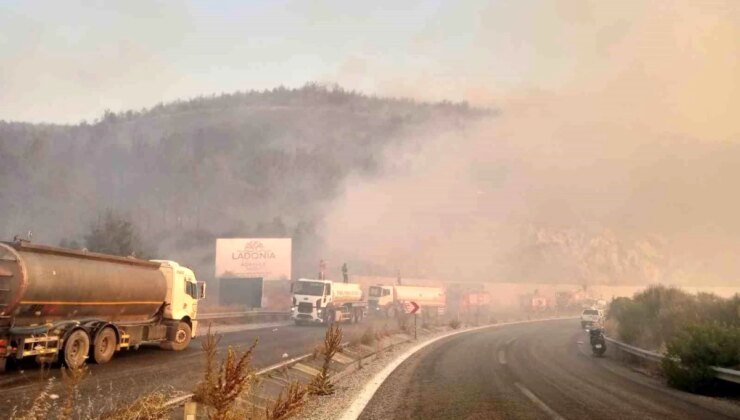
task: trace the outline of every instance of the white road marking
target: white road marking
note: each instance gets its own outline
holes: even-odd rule
[[[537,322],[562,320],[567,319],[575,319],[571,317],[564,317],[562,318],[553,318],[537,320],[519,321],[476,327],[465,330],[452,331],[420,344],[412,348],[394,360],[370,380],[356,397],[348,409],[340,417],[341,420],[354,420],[358,418],[377,391],[383,383],[395,370],[399,366],[406,360],[421,349],[435,342],[448,337],[459,334],[489,328],[494,328],[503,326],[532,323]]]
[[[498,360],[499,364],[504,365],[508,364],[507,363],[505,350],[501,349],[498,353]]]
[[[547,405],[528,389],[523,385],[518,382],[515,382],[515,386],[529,399],[543,411],[548,414],[551,419],[556,420],[566,420],[557,413]]]

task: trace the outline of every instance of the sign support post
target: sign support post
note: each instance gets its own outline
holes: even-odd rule
[[[414,318],[414,340],[417,340],[417,314],[415,313],[413,314]]]
[[[418,339],[417,338],[417,313],[420,308],[416,302],[412,301],[405,301],[403,307],[406,314],[412,314],[414,317],[414,340]]]

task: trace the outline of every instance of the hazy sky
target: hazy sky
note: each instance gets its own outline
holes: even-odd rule
[[[740,74],[740,2],[733,0],[680,1],[501,1],[220,1],[180,2],[127,1],[0,1],[0,120],[75,122],[100,116],[104,109],[123,110],[196,95],[285,86],[299,86],[308,81],[333,82],[364,92],[431,99],[470,100],[478,104],[494,104],[499,97],[534,90],[592,93],[620,84],[610,95],[627,95],[627,103],[640,103],[633,95],[654,87],[673,103],[715,103],[714,114],[730,119],[728,108],[737,104],[725,83]],[[686,96],[673,90],[687,90]],[[735,133],[721,132],[723,138]]]

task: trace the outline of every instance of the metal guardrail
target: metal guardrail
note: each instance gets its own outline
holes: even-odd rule
[[[650,351],[626,344],[606,336],[606,340],[622,350],[623,351],[653,362],[660,363],[666,356],[659,353]],[[718,367],[711,367],[715,372],[717,378],[722,380],[740,384],[740,370],[736,370]]]
[[[283,311],[245,311],[243,312],[213,313],[203,313],[198,315],[198,320],[227,319],[231,318],[254,317],[258,318],[277,317],[290,317],[291,313]]]
[[[650,361],[659,363],[666,357],[659,353],[650,351],[643,349],[624,343],[618,341],[612,338],[606,337],[607,341],[615,345],[622,350],[626,352]]]
[[[713,367],[717,378],[723,380],[740,384],[740,371],[725,368],[717,367]]]

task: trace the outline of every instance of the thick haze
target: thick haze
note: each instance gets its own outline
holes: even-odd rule
[[[740,2],[707,0],[666,2],[526,1],[417,2],[401,7],[394,2],[249,2],[187,4],[128,2],[117,10],[92,3],[77,4],[6,2],[0,6],[0,119],[72,123],[101,116],[102,109],[137,109],[166,100],[224,91],[301,85],[309,80],[336,82],[346,88],[384,96],[432,100],[465,100],[500,111],[484,121],[441,110],[431,115],[416,108],[385,109],[375,103],[370,111],[382,129],[371,128],[373,171],[330,170],[333,188],[307,209],[309,221],[290,210],[288,223],[315,223],[326,248],[322,254],[337,266],[346,259],[355,267],[380,267],[416,274],[473,280],[720,283],[738,284],[740,269],[735,257],[740,250],[740,203],[735,186],[740,173]],[[368,141],[353,130],[354,119],[332,128],[331,112],[310,129],[311,148],[330,162],[362,162],[359,146]],[[335,153],[319,135],[326,129],[354,145],[347,154]],[[156,142],[163,135],[176,147],[177,129],[164,123],[142,137]],[[303,139],[289,130],[278,137],[284,154]],[[285,199],[283,193],[257,213],[264,224]],[[108,121],[105,136],[136,136]],[[380,140],[396,118],[408,118],[389,140]],[[281,125],[280,109],[271,108],[270,127]],[[300,132],[300,120],[291,107],[291,126]],[[238,130],[239,112],[233,112],[229,130]],[[308,182],[297,191],[315,191],[320,184]],[[219,119],[200,127],[212,135]],[[241,225],[221,226],[218,232],[238,230]],[[352,119],[363,115],[352,107]],[[129,194],[115,200],[128,203]]]

